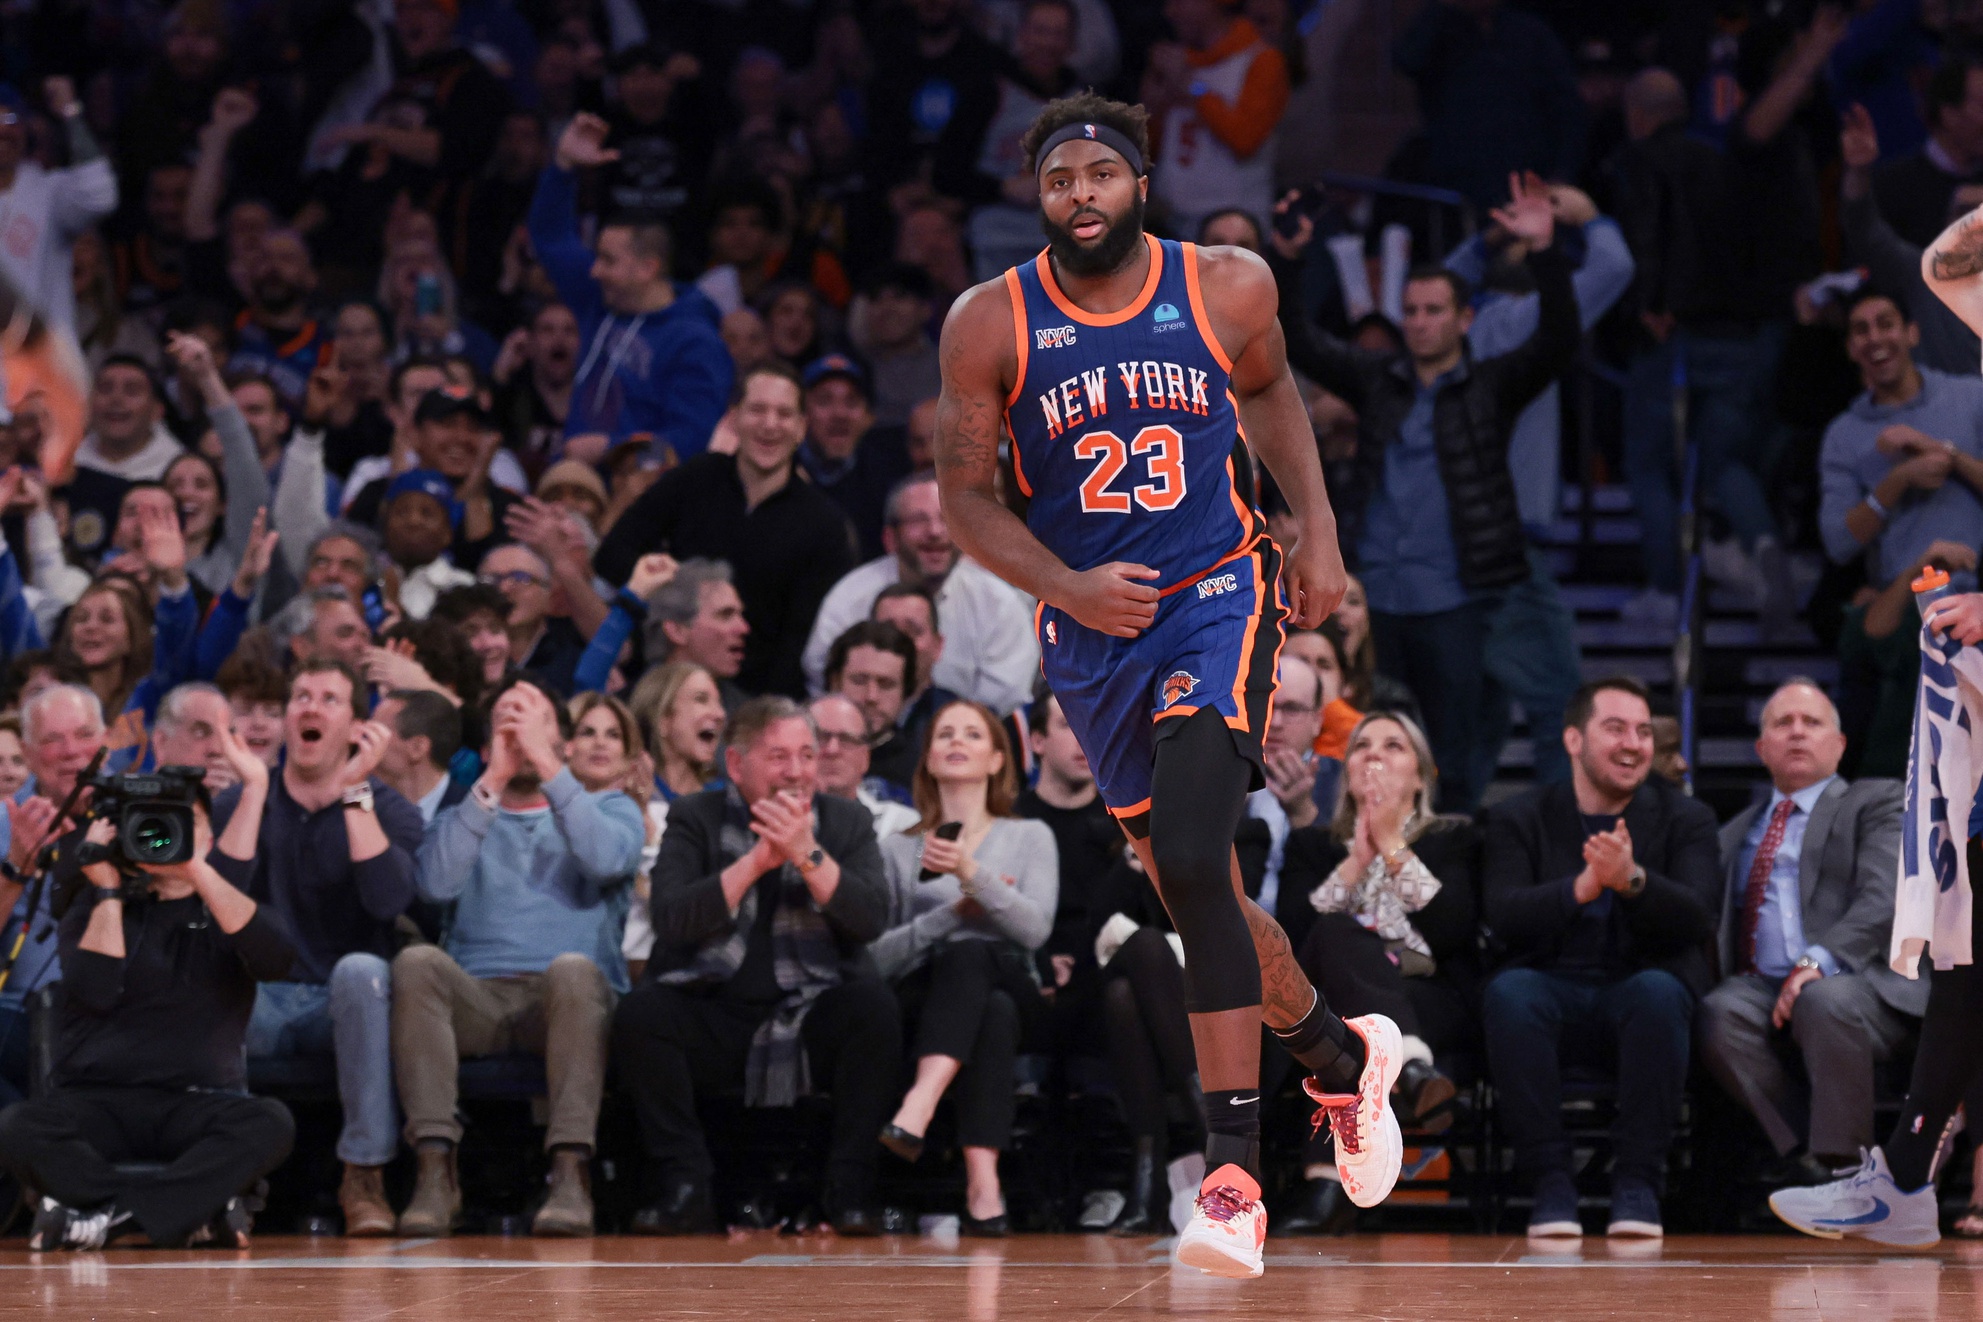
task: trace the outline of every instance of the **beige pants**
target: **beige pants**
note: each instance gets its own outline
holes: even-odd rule
[[[438,946],[416,945],[403,950],[393,962],[392,1047],[396,1079],[406,1117],[405,1138],[410,1145],[429,1138],[459,1143],[463,1129],[457,1110],[459,1059],[526,1050],[545,1058],[549,1095],[548,1148],[566,1144],[593,1145],[604,1082],[610,1021],[618,997],[599,968],[585,956],[569,953],[557,957],[544,973],[482,980],[469,975]]]

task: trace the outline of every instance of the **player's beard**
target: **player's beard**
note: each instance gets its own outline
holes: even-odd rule
[[[1108,228],[1101,239],[1091,247],[1082,245],[1068,229],[1059,226],[1041,210],[1041,223],[1053,259],[1058,267],[1072,275],[1090,277],[1107,275],[1121,268],[1142,241],[1145,204],[1139,190],[1133,193],[1129,210]],[[1084,214],[1103,215],[1097,208],[1087,207],[1077,211],[1069,220]]]

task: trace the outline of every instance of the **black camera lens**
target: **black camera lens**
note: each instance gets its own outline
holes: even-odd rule
[[[134,853],[144,859],[166,859],[176,850],[178,843],[177,823],[170,816],[159,814],[139,816],[129,823],[127,838]]]

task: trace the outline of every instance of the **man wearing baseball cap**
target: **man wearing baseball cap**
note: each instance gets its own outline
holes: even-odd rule
[[[504,516],[518,497],[488,480],[488,460],[501,439],[478,391],[470,386],[450,384],[427,392],[420,400],[413,414],[413,449],[422,468],[435,470],[451,484],[453,498],[461,503],[461,516],[456,525],[451,554],[458,565],[478,564],[482,556],[504,539]],[[367,485],[351,502],[346,516],[355,522],[376,525],[383,512],[384,498],[393,478],[381,478]]]
[[[841,508],[857,532],[863,561],[882,555],[882,531],[888,492],[911,471],[902,427],[876,427],[868,374],[858,361],[844,353],[829,353],[808,364],[802,375],[807,434],[798,451],[798,462],[816,487]]]
[[[441,591],[475,582],[475,575],[453,564],[448,552],[462,519],[462,507],[456,499],[454,484],[442,473],[430,468],[415,468],[392,478],[380,503],[382,537],[385,551],[403,572],[398,602],[409,619],[425,619]]]

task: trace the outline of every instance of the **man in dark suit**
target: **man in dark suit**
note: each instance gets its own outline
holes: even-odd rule
[[[1734,817],[1720,833],[1725,882],[1719,912],[1719,961],[1726,977],[1702,1002],[1699,1023],[1704,1059],[1717,1078],[1758,1119],[1783,1162],[1780,1183],[1825,1183],[1835,1167],[1854,1165],[1859,1149],[1872,1146],[1874,1067],[1900,1047],[1926,1007],[1927,981],[1902,978],[1888,967],[1903,787],[1885,778],[1849,783],[1836,774],[1846,744],[1834,705],[1812,680],[1797,678],[1782,684],[1763,708],[1757,754],[1772,778],[1769,797]]]
[[[742,1088],[745,1106],[788,1107],[815,1085],[833,1094],[834,1120],[822,1203],[839,1235],[875,1235],[880,1226],[868,1207],[879,1149],[876,1139],[897,1097],[901,1051],[900,1011],[891,988],[877,976],[867,946],[885,927],[890,893],[870,811],[856,800],[818,793],[813,719],[790,699],[772,696],[747,700],[731,718],[723,738],[730,787],[677,799],[651,875],[650,915],[656,939],[643,984],[622,1000],[613,1027],[613,1052],[622,1083],[633,1099],[657,1200],[634,1216],[635,1232],[664,1234],[708,1232],[716,1225],[710,1198],[712,1162],[697,1115],[697,1096]]]
[[[1563,739],[1572,764],[1572,783],[1538,788],[1488,810],[1483,902],[1492,949],[1502,967],[1485,989],[1483,1016],[1490,1073],[1519,1173],[1533,1181],[1536,1195],[1528,1233],[1541,1237],[1581,1235],[1569,1144],[1561,1123],[1560,1066],[1566,1057],[1616,1074],[1610,1235],[1660,1236],[1659,1194],[1688,1066],[1689,1030],[1696,999],[1713,984],[1707,946],[1719,894],[1714,815],[1659,777],[1648,778],[1653,752],[1652,718],[1645,687],[1622,676],[1584,685],[1567,708]]]

